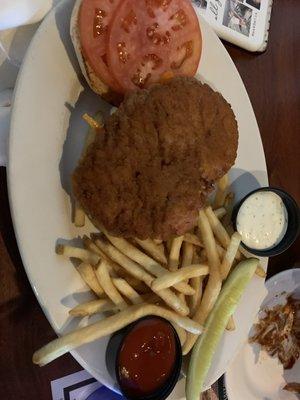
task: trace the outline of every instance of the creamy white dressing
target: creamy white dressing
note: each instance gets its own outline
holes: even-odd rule
[[[280,242],[286,233],[288,222],[288,217],[286,208],[280,196],[271,191],[260,191],[253,194],[246,199],[241,206],[238,213],[236,222],[238,231],[242,237],[242,242],[249,247],[258,250],[263,250],[272,248]]]

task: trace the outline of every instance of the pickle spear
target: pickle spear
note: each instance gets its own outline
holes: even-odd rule
[[[239,263],[230,275],[224,285],[221,291],[217,301],[206,322],[204,331],[195,344],[192,353],[188,370],[186,382],[186,400],[199,400],[200,394],[202,390],[204,382],[210,368],[214,354],[228,322],[230,318],[235,311],[241,297],[247,285],[253,276],[260,260],[255,258],[251,258]]]

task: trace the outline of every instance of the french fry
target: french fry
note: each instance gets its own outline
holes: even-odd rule
[[[176,271],[168,272],[164,275],[160,277],[155,279],[152,283],[151,288],[156,291],[166,289],[172,286],[177,283],[194,277],[207,275],[209,272],[209,266],[200,264],[198,265],[193,265],[186,267],[184,267]]]
[[[227,210],[228,207],[232,207],[232,204],[233,206],[235,196],[233,192],[229,192],[226,196],[224,206]]]
[[[188,307],[186,300],[186,296],[182,293],[179,293],[178,296],[183,303]]]
[[[221,261],[224,257],[226,252],[224,248],[217,243],[216,242],[217,251],[220,259]]]
[[[170,254],[172,242],[172,239],[168,239],[165,243],[165,246],[167,254]]]
[[[107,299],[99,299],[80,304],[78,305],[69,311],[69,315],[76,317],[81,317],[90,316],[94,314],[109,311],[117,311],[118,309],[117,307],[111,300]]]
[[[203,247],[203,243],[201,241],[198,237],[197,235],[190,233],[186,233],[184,236],[184,241],[192,244],[196,246]]]
[[[122,297],[119,292],[114,285],[111,278],[109,274],[109,266],[105,260],[102,260],[100,264],[96,270],[96,274],[101,285],[104,291],[108,297],[118,308],[118,309],[123,310],[128,306],[124,299]]]
[[[266,273],[263,268],[259,265],[256,270],[255,273],[258,276],[262,278],[266,278]]]
[[[79,259],[84,262],[94,265],[98,264],[98,263],[100,259],[98,255],[89,251],[85,249],[72,246],[68,245],[58,244],[56,247],[56,252],[58,255],[62,255],[68,257]]]
[[[176,331],[180,341],[182,347],[184,345],[187,335],[187,334],[184,328],[180,327],[178,324],[174,323],[172,323],[173,326]]]
[[[199,277],[195,277],[190,280],[191,285],[195,291],[194,295],[190,296],[189,299],[190,316],[193,317],[200,304],[202,295],[202,288],[204,276],[200,276]]]
[[[75,202],[74,205],[74,225],[77,227],[83,227],[85,224],[85,214],[83,210],[77,202]]]
[[[121,266],[131,275],[145,283],[150,287],[152,282],[154,278],[141,267],[136,263],[126,256],[112,245],[108,242],[106,242],[101,238],[95,239],[95,244],[113,261]]]
[[[84,114],[83,114],[82,118],[86,121],[91,128],[96,129],[100,128],[101,127],[99,123],[92,117],[88,114],[86,113]]]
[[[148,304],[130,306],[126,309],[116,314],[105,319],[67,334],[49,343],[33,354],[33,363],[41,366],[49,363],[64,354],[84,344],[92,342],[103,337],[111,334],[121,329],[135,321],[143,317],[150,315],[154,315],[162,317],[178,325],[188,331],[199,335],[202,331],[202,327],[197,323],[186,317],[182,317],[177,314],[162,307]]]
[[[126,272],[122,267],[110,259],[91,239],[84,235],[83,240],[84,246],[91,251],[92,251],[98,254],[101,258],[105,260],[111,265],[118,276],[125,279],[132,288],[141,292],[141,293],[145,293],[149,291],[146,285],[138,279],[135,278],[127,273]]]
[[[233,316],[231,316],[227,324],[226,329],[226,330],[230,331],[234,331],[236,328]]]
[[[214,205],[214,209],[221,207],[224,205],[226,194],[226,192],[229,186],[229,178],[227,174],[225,174],[222,178],[218,180],[217,185],[217,191],[215,197],[213,207]]]
[[[216,247],[220,260],[222,260],[224,256],[226,251],[225,250],[224,248],[217,243],[216,242]],[[207,260],[207,254],[205,249],[203,249],[202,253],[201,253],[205,260],[206,258]]]
[[[167,272],[166,268],[162,267],[159,263],[138,249],[126,240],[122,238],[118,238],[105,233],[106,236],[113,245],[121,252],[140,265],[148,272],[156,277],[159,277],[163,275]],[[191,286],[183,282],[182,282],[175,286],[178,291],[183,293],[190,296],[193,292]]]
[[[218,219],[222,219],[226,214],[227,211],[226,211],[225,207],[221,207],[215,210],[214,211],[215,214]]]
[[[196,247],[194,247],[193,250],[193,256],[192,263],[195,264],[199,264],[204,263],[204,260],[207,260],[206,253],[205,249],[202,249],[200,255],[198,253]],[[205,252],[205,257],[203,256],[204,254]]]
[[[118,276],[126,280],[129,285],[139,293],[143,295],[143,294],[147,294],[151,293],[151,290],[150,289],[144,282],[140,281],[132,276],[128,275],[124,269],[121,274],[117,274],[120,275]]]
[[[203,281],[204,277],[202,276],[197,276],[196,278],[192,278],[191,281],[191,285],[194,290],[195,290],[195,294],[194,295],[189,297],[190,303],[189,302],[190,310],[190,314],[192,317],[194,316],[196,311],[200,305],[201,302]]]
[[[211,207],[207,207],[205,211],[211,227],[213,231],[213,232],[223,248],[227,249],[230,243],[230,237],[227,231],[220,221],[216,216],[213,211]],[[236,259],[239,260],[241,259],[241,255],[239,250],[236,255]]]
[[[195,313],[193,319],[201,324],[204,324],[216,301],[221,290],[221,278],[219,270],[220,268],[220,262],[215,240],[208,218],[204,210],[200,210],[198,223],[200,232],[203,239],[204,246],[207,254],[208,262],[210,268],[208,281],[203,294],[202,300],[199,307]],[[183,348],[183,353],[184,355],[188,354],[197,339],[197,335],[188,335]]]
[[[128,299],[133,304],[138,304],[143,303],[143,299],[141,295],[134,290],[128,283],[125,279],[121,278],[113,278],[112,280],[114,285],[122,295]]]
[[[230,242],[223,259],[221,265],[220,269],[221,277],[224,281],[226,279],[229,273],[235,258],[241,242],[241,235],[237,232],[235,232],[232,236],[230,240]]]
[[[195,291],[194,295],[190,296],[188,300],[189,300],[190,316],[193,317],[200,304],[202,296],[203,286],[203,279],[206,277],[199,277],[191,278],[190,280],[190,284]],[[194,249],[193,256],[193,260],[192,260],[194,264],[198,264],[202,263],[204,264],[208,262],[207,261],[206,256],[204,260],[201,252],[201,256],[199,256],[195,248]]]
[[[224,248],[228,247],[230,242],[230,238],[226,230],[221,223],[214,213],[211,207],[210,206],[206,208],[205,212],[212,230],[214,234],[220,243]]]
[[[142,240],[135,238],[135,242],[142,248],[152,257],[159,262],[163,264],[167,264],[167,260],[163,250],[150,239]]]
[[[169,263],[168,263],[170,271],[174,271],[178,269],[179,261],[180,251],[184,237],[185,236],[181,236],[174,238],[172,241],[169,257]]]
[[[156,245],[160,245],[164,242],[160,239],[155,239],[153,240]]]
[[[98,238],[95,242],[98,247],[102,250],[111,258],[125,269],[132,275],[136,278],[142,281],[151,288],[151,284],[154,279],[151,275],[144,270],[136,263],[130,259],[109,243],[107,243],[102,239]],[[154,292],[165,301],[165,303],[182,315],[187,315],[189,311],[188,307],[169,289]]]
[[[96,246],[96,245],[88,236],[84,235],[82,238],[82,241],[85,248],[90,251],[94,253],[99,255],[100,258],[107,260],[109,260],[109,259],[103,251]]]
[[[235,232],[233,227],[232,223],[229,224],[225,227],[227,228],[225,228],[229,236],[233,236],[231,235]]]
[[[94,270],[92,266],[90,264],[82,262],[82,263],[75,267],[78,272],[83,280],[98,297],[101,297],[104,293],[103,289],[98,280]]]
[[[229,192],[226,197],[225,200],[224,206],[226,210],[226,214],[223,219],[223,225],[226,227],[231,224],[232,214],[234,203],[234,199],[235,197],[233,192]]]
[[[217,248],[216,242],[208,219],[204,210],[200,210],[199,215],[199,222],[198,220],[199,227],[203,241],[207,256],[210,268],[211,268],[211,272],[218,276],[219,274],[219,269],[220,261],[218,253]]]
[[[184,242],[182,246],[182,264],[181,262],[182,267],[186,267],[192,265],[193,263],[194,248],[193,244],[192,244],[188,242]]]

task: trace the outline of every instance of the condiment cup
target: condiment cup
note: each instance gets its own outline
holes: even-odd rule
[[[170,394],[174,388],[179,378],[180,373],[182,364],[182,352],[181,347],[180,340],[176,331],[170,322],[160,317],[154,316],[148,316],[138,320],[134,323],[129,326],[121,332],[121,338],[118,339],[118,346],[116,354],[115,363],[115,368],[116,378],[122,393],[126,399],[131,400],[163,400],[167,398]],[[171,329],[174,334],[175,340],[175,361],[171,372],[169,377],[165,383],[153,393],[141,396],[130,395],[129,393],[126,393],[126,388],[122,387],[122,383],[121,378],[119,374],[119,358],[121,349],[127,335],[132,331],[134,327],[142,321],[153,318],[160,319],[165,323],[169,324]]]
[[[255,193],[263,191],[268,191],[273,192],[280,196],[286,208],[287,213],[288,217],[286,233],[278,244],[271,248],[260,250],[254,249],[247,246],[242,242],[241,244],[246,250],[255,255],[262,257],[268,257],[275,256],[287,250],[294,242],[298,236],[300,231],[300,211],[296,201],[286,192],[282,189],[269,187],[264,187],[253,191],[246,195],[234,208],[232,215],[232,219],[233,225],[235,230],[237,230],[237,217],[241,206],[245,201],[248,197]]]

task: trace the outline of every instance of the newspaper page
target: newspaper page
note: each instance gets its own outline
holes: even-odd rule
[[[251,51],[264,51],[266,47],[267,43],[270,16],[271,12],[272,0],[192,0],[196,9],[206,20],[212,27],[220,37],[232,43]]]

